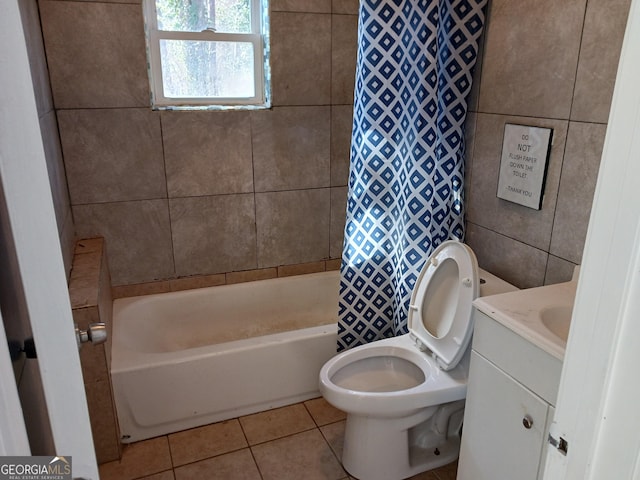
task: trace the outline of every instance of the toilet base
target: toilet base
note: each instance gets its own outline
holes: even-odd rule
[[[443,466],[457,460],[460,447],[460,428],[462,420],[464,401],[444,405],[429,407],[404,418],[374,418],[349,414],[346,422],[342,463],[350,475],[362,480],[401,480],[425,471]]]

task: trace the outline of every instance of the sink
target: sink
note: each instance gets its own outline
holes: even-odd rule
[[[552,333],[565,342],[567,341],[571,320],[573,306],[562,305],[564,306],[556,306],[544,308],[540,311],[540,317],[543,325]]]
[[[576,281],[572,281],[478,298],[472,303],[481,312],[487,315],[556,358],[562,360],[566,349],[577,285]]]

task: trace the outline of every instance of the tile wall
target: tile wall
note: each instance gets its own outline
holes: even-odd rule
[[[79,236],[103,235],[107,241],[114,285],[129,285],[196,275],[212,275],[321,261],[340,257],[345,204],[357,22],[357,0],[275,0],[271,2],[273,110],[253,112],[151,112],[150,107],[140,0],[94,1],[39,0],[44,41],[75,223]],[[568,280],[574,265],[580,263],[606,126],[617,63],[630,0],[569,0],[560,4],[546,0],[491,0],[468,120],[467,241],[475,249],[481,265],[519,286],[528,287]],[[554,139],[542,209],[536,211],[496,198],[501,143],[505,122],[554,128]],[[64,182],[53,162],[51,183],[55,183],[62,239],[73,227],[65,205]],[[44,124],[53,126],[56,120],[51,101],[39,106]],[[53,135],[48,150],[61,158]],[[43,59],[34,66],[45,74]],[[26,1],[35,15],[35,0]]]
[[[75,240],[74,235],[74,227],[60,142],[56,115],[53,103],[49,77],[45,55],[37,0],[20,0],[19,4],[27,49],[29,58],[37,110],[39,119],[44,149],[61,247],[66,273],[68,279],[70,273]]]
[[[105,323],[107,331],[107,343],[96,345],[90,343],[84,344],[80,350],[80,358],[95,450],[98,463],[113,461],[120,458],[121,446],[109,373],[111,365],[112,309],[111,282],[107,262],[104,241],[100,238],[78,240],[76,244],[73,259],[73,266],[69,283],[69,295],[74,322],[82,330],[87,330],[90,324],[101,322]]]
[[[357,0],[271,0],[272,110],[211,112],[154,111],[150,109],[141,0],[95,1],[40,0],[42,28],[76,231],[79,237],[103,236],[106,240],[113,285],[122,286],[200,275],[211,275],[322,261],[340,257],[343,234],[357,36]]]
[[[570,280],[574,265],[580,264],[603,145],[616,72],[630,0],[569,0],[562,2],[547,0],[490,0],[482,55],[477,71],[467,128],[468,142],[467,171],[467,241],[475,251],[481,266],[522,288]],[[503,135],[505,122],[551,128],[554,132],[542,209],[538,211],[499,199],[496,195]]]

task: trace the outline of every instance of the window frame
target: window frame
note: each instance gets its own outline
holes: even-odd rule
[[[143,6],[145,21],[148,65],[152,107],[160,109],[181,108],[220,108],[243,107],[266,108],[270,107],[270,102],[267,79],[269,69],[268,60],[268,20],[266,0],[249,0],[251,11],[251,33],[222,33],[206,30],[200,32],[166,31],[158,29],[156,5],[156,0],[143,0]],[[249,43],[253,44],[254,58],[254,97],[167,97],[164,92],[160,46],[161,40],[184,40]]]

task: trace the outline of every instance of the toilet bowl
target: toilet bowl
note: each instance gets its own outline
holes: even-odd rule
[[[319,389],[325,399],[335,407],[347,413],[342,460],[343,465],[350,474],[361,480],[399,480],[453,462],[458,456],[466,392],[472,330],[472,302],[479,295],[490,295],[515,290],[513,286],[489,273],[479,269],[474,253],[466,244],[449,240],[436,248],[425,264],[417,280],[411,297],[408,316],[409,334],[381,340],[340,353],[328,361],[320,371]]]

